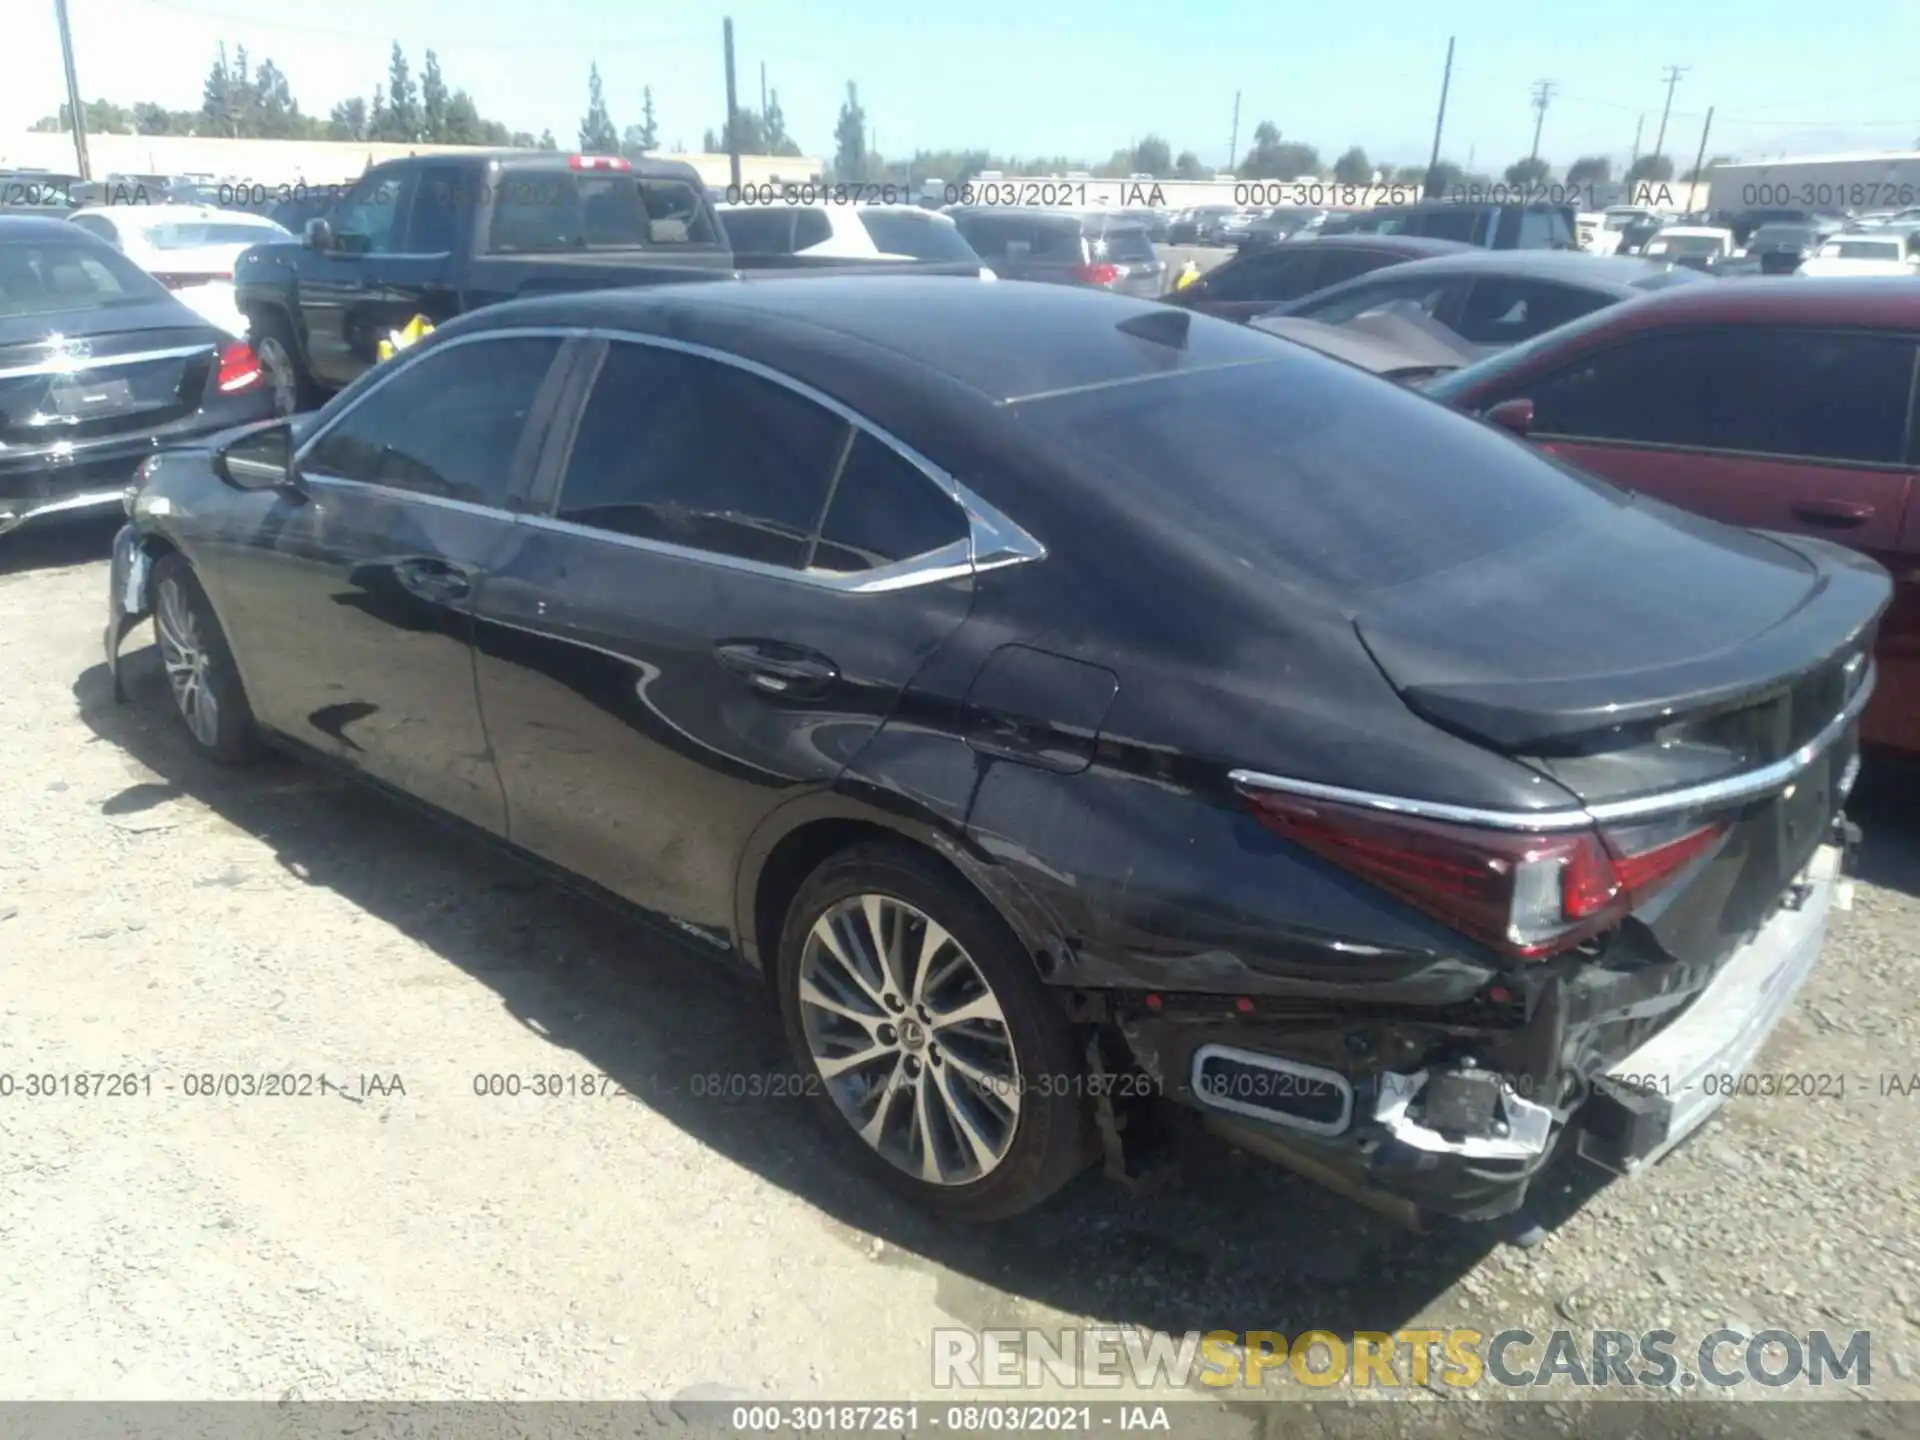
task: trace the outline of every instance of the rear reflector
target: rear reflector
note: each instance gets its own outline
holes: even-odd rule
[[[237,393],[251,388],[262,381],[262,371],[257,358],[249,345],[244,340],[228,343],[221,351],[217,379],[218,389],[223,393]]]
[[[623,157],[572,155],[568,161],[570,168],[574,170],[613,171],[631,171],[631,162]]]
[[[1615,925],[1714,846],[1727,831],[1725,823],[1689,824],[1677,834],[1670,825],[1652,844],[1603,835],[1598,829],[1545,833],[1502,830],[1409,816],[1247,787],[1242,792],[1256,816],[1269,829],[1491,947],[1520,958],[1540,958],[1571,948]]]
[[[1113,285],[1122,276],[1120,267],[1111,263],[1087,263],[1075,267],[1074,273],[1079,282],[1099,286]]]

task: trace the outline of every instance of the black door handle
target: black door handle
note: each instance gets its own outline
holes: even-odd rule
[[[1865,503],[1811,499],[1795,501],[1791,507],[1794,514],[1804,522],[1826,528],[1856,528],[1866,523],[1874,514],[1874,506]]]
[[[399,562],[394,567],[394,574],[402,588],[422,599],[443,602],[465,598],[471,593],[471,572],[445,561],[428,558],[415,558]]]
[[[722,666],[746,679],[753,688],[764,694],[795,698],[813,698],[823,694],[838,677],[838,668],[826,657],[775,642],[746,641],[719,644],[715,648],[715,655]]]

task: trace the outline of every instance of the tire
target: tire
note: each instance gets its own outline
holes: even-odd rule
[[[185,558],[174,553],[157,561],[153,573],[155,630],[173,701],[193,748],[210,760],[227,766],[243,765],[256,757],[259,747],[256,724],[228,643],[204,591]]]
[[[869,842],[828,858],[805,882],[791,905],[781,936],[776,979],[789,1043],[824,1112],[858,1167],[929,1210],[976,1222],[1005,1219],[1038,1205],[1085,1168],[1095,1155],[1095,1137],[1073,1030],[1011,931],[980,895],[930,857],[901,845]],[[881,979],[871,917],[878,910],[881,931],[901,953],[891,984]],[[929,923],[946,934],[926,953]],[[834,1064],[864,1053],[872,1058],[846,1067]]]
[[[286,416],[316,408],[321,400],[320,391],[300,358],[300,352],[288,318],[274,309],[258,309],[249,313],[249,342],[267,378],[277,415]]]

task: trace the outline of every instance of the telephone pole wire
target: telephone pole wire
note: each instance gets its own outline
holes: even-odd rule
[[[1532,145],[1529,160],[1537,160],[1540,140],[1545,115],[1554,91],[1558,88],[1556,81],[1542,80],[1535,85],[1532,103],[1537,113]]]
[[[1663,146],[1675,88],[1678,82],[1691,68],[1671,64],[1667,69],[1666,77],[1668,88],[1667,96],[1653,152],[1654,155],[1664,155]]]

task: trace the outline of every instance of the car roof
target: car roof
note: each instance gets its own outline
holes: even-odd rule
[[[1636,329],[1679,322],[1689,325],[1748,324],[1803,324],[1875,329],[1912,329],[1920,325],[1920,289],[1907,277],[1824,278],[1819,286],[1790,284],[1777,279],[1733,277],[1663,289],[1602,312],[1604,328]]]
[[[1725,227],[1705,226],[1672,225],[1662,227],[1657,238],[1670,236],[1715,238],[1730,238],[1733,232]]]
[[[1426,275],[1441,277],[1462,275],[1550,279],[1624,294],[1635,292],[1638,283],[1671,269],[1663,263],[1635,257],[1603,256],[1573,250],[1491,250],[1463,245],[1461,253],[1414,261],[1361,277],[1352,284],[1371,279],[1396,279]]]
[[[111,220],[121,217],[148,222],[185,222],[220,220],[262,228],[271,227],[272,222],[250,212],[209,205],[174,203],[91,205],[74,210],[68,218],[84,215],[105,217]]]
[[[884,387],[885,398],[900,403],[935,376],[997,403],[1232,364],[1281,359],[1278,340],[1244,327],[1162,305],[1082,287],[983,283],[973,277],[826,275],[571,293],[486,306],[442,328],[441,334],[530,325],[591,326],[661,334],[767,365],[857,405],[847,388]],[[1130,320],[1184,327],[1185,345],[1158,342],[1119,329]]]
[[[0,242],[26,243],[62,239],[71,241],[77,239],[85,243],[104,246],[111,249],[104,240],[88,233],[85,229],[70,224],[64,216],[58,217],[0,213]]]
[[[1363,233],[1345,233],[1332,235],[1317,235],[1307,239],[1288,242],[1282,253],[1291,253],[1297,247],[1304,250],[1314,247],[1325,249],[1367,250],[1382,253],[1406,255],[1415,261],[1480,252],[1480,248],[1463,242],[1430,237],[1395,234]]]

